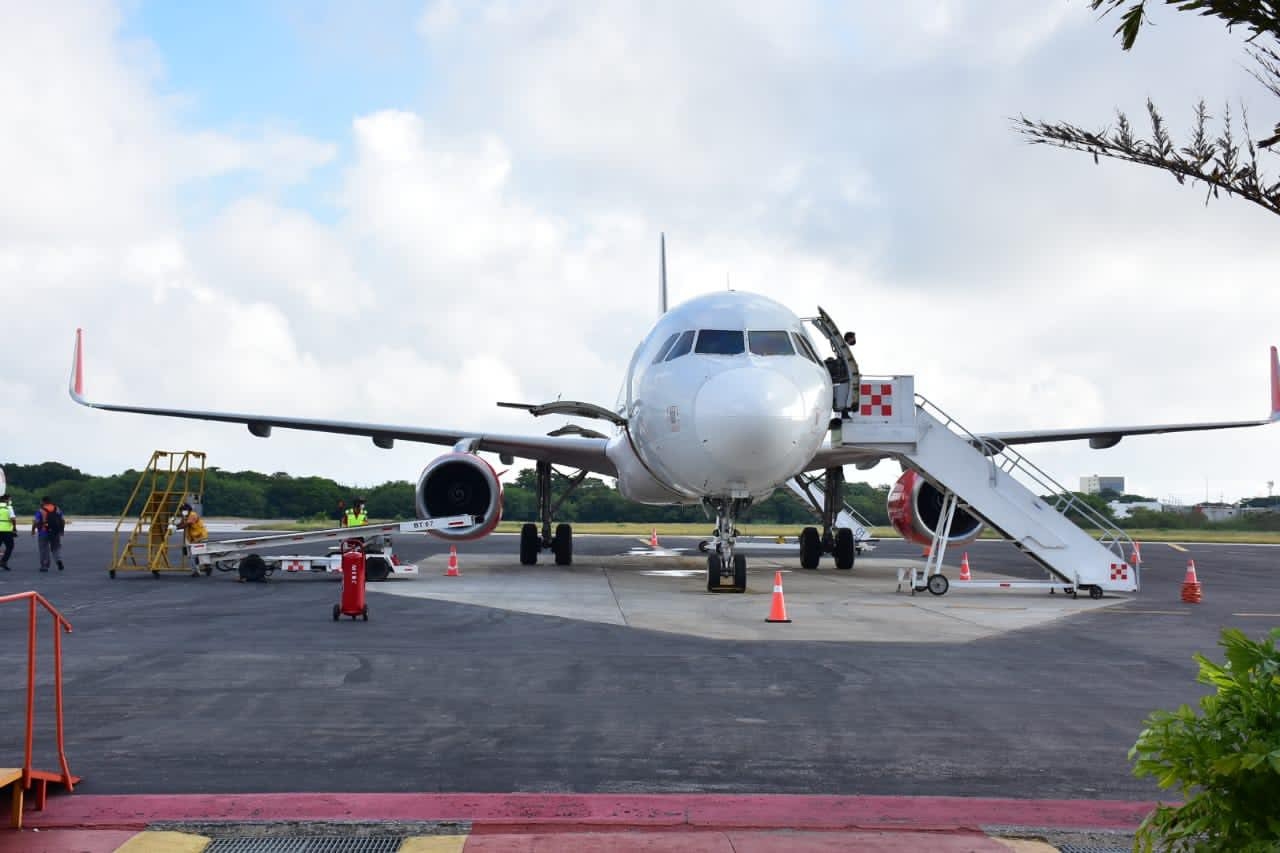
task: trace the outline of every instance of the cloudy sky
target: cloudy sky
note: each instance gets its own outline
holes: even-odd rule
[[[612,405],[632,348],[655,318],[656,240],[667,232],[673,301],[726,287],[760,291],[807,315],[819,304],[859,336],[858,358],[868,374],[915,373],[917,389],[976,431],[1265,417],[1267,346],[1280,340],[1280,219],[1241,201],[1211,202],[1162,173],[1026,144],[1010,127],[1017,113],[1102,127],[1117,106],[1137,114],[1152,96],[1181,133],[1196,98],[1250,106],[1258,130],[1276,120],[1276,103],[1249,77],[1240,34],[1164,9],[1127,55],[1083,0],[913,0],[909,2],[411,2],[16,2],[0,3],[0,307],[7,353],[0,376],[0,462],[60,461],[99,475],[141,466],[154,449],[201,449],[221,468],[327,475],[359,486],[415,477],[435,448],[279,431],[265,442],[236,427],[87,411],[66,397],[73,330],[85,328],[87,393],[100,400],[537,433],[558,425],[494,407],[494,400],[582,399]],[[1130,491],[1187,501],[1261,495],[1280,474],[1280,428],[1130,439],[1105,452],[1076,444],[1032,448],[1027,455],[1068,486],[1089,473],[1126,475]],[[889,483],[898,470],[882,464],[868,478]]]

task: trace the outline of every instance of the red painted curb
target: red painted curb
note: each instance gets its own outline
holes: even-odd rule
[[[468,821],[475,833],[616,828],[639,829],[757,829],[978,831],[982,826],[1005,825],[1057,828],[1134,830],[1156,803],[1106,800],[1022,800],[981,798],[778,795],[448,794],[288,794],[274,793],[223,795],[74,795],[51,797],[44,811],[27,814],[28,827],[141,828],[159,821],[267,822],[289,820],[332,821]]]

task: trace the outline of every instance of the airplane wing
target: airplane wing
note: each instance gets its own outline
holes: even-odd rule
[[[1229,429],[1258,426],[1280,421],[1280,357],[1277,353],[1277,346],[1270,349],[1270,415],[1264,419],[1172,424],[1119,426],[981,433],[976,436],[999,449],[1007,445],[1054,442],[1087,439],[1093,449],[1111,448],[1126,436]],[[865,448],[835,446],[821,448],[805,470],[810,470],[852,464],[868,468],[890,455],[870,452]]]
[[[1088,439],[1092,448],[1101,449],[1112,447],[1126,436],[1240,428],[1264,425],[1280,421],[1280,358],[1277,354],[1277,347],[1271,346],[1270,351],[1270,386],[1271,390],[1270,415],[1264,419],[1174,424],[1103,427],[987,433],[978,436],[998,446],[1008,445]]]
[[[84,406],[101,410],[180,418],[245,424],[253,435],[266,438],[274,427],[370,437],[377,447],[390,448],[396,439],[438,445],[453,446],[466,442],[468,450],[483,451],[577,468],[609,476],[617,476],[615,467],[605,454],[607,438],[577,435],[543,436],[516,436],[452,429],[442,429],[268,415],[120,405],[89,401],[84,394],[81,330],[77,329],[69,391],[73,401]]]

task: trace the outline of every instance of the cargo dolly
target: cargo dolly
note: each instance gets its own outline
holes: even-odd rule
[[[417,575],[417,565],[397,562],[393,552],[391,533],[420,533],[444,529],[470,527],[477,522],[469,514],[392,523],[333,528],[295,533],[285,533],[194,543],[187,546],[202,574],[209,575],[215,568],[221,571],[237,571],[241,580],[252,582],[262,581],[275,571],[341,573],[341,546],[344,540],[363,538],[368,580],[383,580],[390,576]],[[262,549],[319,543],[329,544],[328,554],[322,556],[258,554]]]

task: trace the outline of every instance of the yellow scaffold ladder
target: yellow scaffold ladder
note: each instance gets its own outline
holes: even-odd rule
[[[114,558],[108,574],[114,578],[117,571],[150,571],[157,576],[162,571],[191,570],[180,557],[175,562],[170,555],[171,524],[183,502],[188,502],[200,513],[204,493],[205,453],[196,451],[168,451],[156,450],[142,473],[116,526],[113,547]],[[129,536],[121,548],[121,533],[127,531]],[[181,539],[174,546],[181,547]]]

